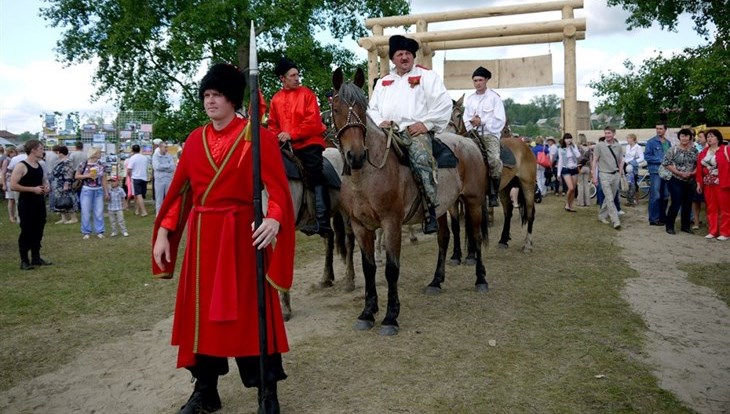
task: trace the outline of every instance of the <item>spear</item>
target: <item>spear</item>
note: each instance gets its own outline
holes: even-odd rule
[[[260,136],[260,131],[258,79],[258,67],[254,21],[251,22],[250,37],[249,82],[250,88],[251,110],[249,122],[252,135],[253,179],[253,197],[255,228],[259,228],[263,220],[261,171]],[[267,350],[267,323],[265,297],[264,250],[256,249],[256,266],[258,309],[259,343],[259,364],[261,399],[258,407],[267,407],[265,400],[268,394],[266,390],[267,386],[265,379]]]

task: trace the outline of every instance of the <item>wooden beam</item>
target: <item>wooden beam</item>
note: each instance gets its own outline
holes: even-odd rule
[[[445,41],[429,42],[428,45],[432,50],[448,50],[463,49],[487,47],[545,43],[562,42],[564,37],[563,33],[549,33],[551,34],[528,35],[506,36],[493,38],[461,40]],[[582,31],[576,33],[576,40],[585,40],[586,32]]]
[[[460,40],[518,35],[522,35],[556,33],[562,33],[565,28],[573,25],[576,31],[585,31],[586,27],[586,19],[582,18],[576,19],[567,19],[539,22],[493,26],[487,26],[483,27],[419,33],[410,33],[405,35],[422,43],[426,42]],[[360,46],[368,50],[373,50],[375,47],[388,44],[390,36],[371,36],[373,37],[360,38],[358,42]]]
[[[365,19],[365,26],[370,29],[375,25],[379,25],[383,27],[406,26],[413,25],[422,20],[428,23],[451,21],[519,14],[546,12],[547,11],[560,11],[566,6],[576,9],[583,8],[583,0],[566,0],[559,1],[495,7],[475,8],[448,12],[430,13],[402,16],[392,16],[386,17]]]

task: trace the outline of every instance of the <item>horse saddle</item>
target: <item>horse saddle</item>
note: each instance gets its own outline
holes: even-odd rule
[[[281,152],[287,178],[293,180],[299,180],[304,182],[305,187],[309,188],[306,178],[306,174],[303,170],[302,165],[298,158],[291,152],[283,149]],[[339,176],[335,169],[327,158],[323,156],[323,173],[327,187],[329,188],[340,189],[341,181]]]
[[[436,163],[438,168],[457,168],[458,160],[454,153],[449,146],[445,144],[438,138],[432,136],[431,140],[432,150],[432,155]],[[405,153],[407,150],[407,146],[403,145],[400,140],[395,140],[396,144],[400,147],[400,150],[395,152],[401,164],[405,166],[409,166],[409,160]]]
[[[500,159],[502,162],[504,167],[515,168],[516,164],[516,159],[512,151],[508,148],[506,146],[500,145]]]

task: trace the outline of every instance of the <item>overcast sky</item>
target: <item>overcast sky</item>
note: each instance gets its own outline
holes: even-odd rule
[[[93,67],[86,65],[63,66],[56,61],[55,44],[62,30],[50,28],[37,12],[44,3],[40,0],[0,0],[0,128],[18,134],[25,131],[38,132],[42,126],[41,114],[56,111],[64,113],[79,111],[83,115],[104,111],[111,118],[115,108],[107,101],[90,102],[94,91],[92,83]],[[622,62],[628,59],[637,64],[661,51],[668,55],[706,42],[694,33],[692,21],[687,15],[682,18],[677,33],[663,31],[656,27],[628,32],[625,28],[626,12],[619,8],[609,8],[604,0],[585,0],[585,9],[575,11],[575,16],[587,18],[587,39],[577,42],[577,67],[578,99],[590,101],[593,109],[597,101],[587,83],[599,79],[601,71],[611,70],[623,72]],[[497,90],[503,98],[511,98],[518,102],[527,103],[532,97],[547,94],[563,95],[563,49],[560,43],[447,51],[438,51],[433,61],[435,72],[442,73],[444,55],[450,60],[460,60],[511,58],[553,53],[553,86]],[[459,0],[446,2],[442,0],[411,0],[411,9],[413,14],[523,3],[519,1]],[[515,18],[493,18],[470,22],[430,24],[429,30],[444,30],[477,26],[515,23]],[[561,18],[559,12],[522,16],[518,22],[553,20]],[[344,44],[365,58],[366,54],[353,40]],[[455,98],[467,91],[450,91]],[[386,31],[386,34],[400,33],[402,29]]]

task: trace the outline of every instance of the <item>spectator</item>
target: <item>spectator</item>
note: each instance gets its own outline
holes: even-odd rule
[[[669,195],[668,181],[661,178],[658,173],[660,166],[664,159],[665,152],[671,147],[671,143],[665,137],[667,129],[666,123],[662,121],[656,124],[656,136],[648,140],[645,148],[644,157],[647,163],[650,181],[650,188],[648,210],[649,225],[664,225],[666,221],[666,214]]]
[[[576,202],[578,206],[585,207],[592,204],[590,191],[591,175],[591,169],[590,167],[593,153],[593,149],[595,146],[595,142],[586,142],[581,145],[580,149],[582,154],[578,163],[579,169],[577,184],[577,197]],[[581,135],[584,135],[579,133],[579,140]]]
[[[567,199],[564,209],[568,212],[576,212],[573,207],[577,182],[578,168],[578,162],[581,156],[580,152],[577,147],[573,142],[573,136],[569,133],[565,133],[560,142],[560,147],[558,151],[558,164],[557,168],[558,180],[563,179],[567,186]]]
[[[540,193],[541,197],[547,196],[547,189],[545,184],[546,174],[546,168],[538,164],[537,165],[537,175],[536,177],[538,189]],[[537,159],[538,154],[542,152],[545,153],[549,152],[548,148],[544,144],[544,140],[542,136],[537,136],[535,139],[535,146],[531,148],[534,155]]]
[[[8,207],[9,221],[14,224],[18,218],[16,203],[18,196],[17,192],[10,190],[10,181],[12,170],[8,169],[11,159],[19,154],[15,147],[9,147],[7,150],[7,155],[0,165],[0,179],[3,183],[3,188],[5,192],[5,197],[8,203],[7,209]]]
[[[109,179],[110,185],[108,211],[111,228],[111,237],[115,237],[117,234],[117,225],[121,231],[123,236],[126,237],[129,235],[127,229],[123,213],[126,208],[126,196],[124,190],[119,185],[118,177],[114,176]]]
[[[693,222],[692,229],[695,230],[699,229],[702,224],[700,217],[703,203],[705,203],[705,195],[701,192],[697,191],[693,194],[692,207],[692,220]],[[699,154],[707,147],[707,140],[705,131],[701,131],[697,133],[694,144]],[[698,157],[698,163],[702,160]],[[700,168],[697,169],[699,172]]]
[[[163,201],[167,194],[176,166],[174,158],[168,152],[168,145],[164,142],[160,142],[158,146],[158,152],[152,156],[152,160],[155,198],[156,216],[159,211]]]
[[[135,214],[144,217],[148,215],[144,204],[147,188],[149,159],[140,153],[140,146],[136,144],[132,146],[133,155],[129,159],[127,165],[127,176],[131,177],[135,200]]]
[[[640,166],[644,161],[644,157],[643,150],[637,142],[637,136],[630,132],[627,136],[627,143],[625,156],[624,158],[626,177],[628,185],[627,192],[627,206],[636,206],[638,203],[635,197]]]
[[[708,233],[705,237],[710,240],[716,238],[722,241],[730,239],[730,157],[727,145],[723,145],[723,137],[719,130],[711,129],[706,132],[707,145],[698,156],[698,162],[696,174],[697,193],[705,195]]]
[[[54,200],[64,194],[68,194],[73,201],[73,206],[69,208],[60,209],[56,207],[55,203],[51,201],[51,210],[61,214],[61,219],[54,224],[71,224],[79,222],[75,217],[76,195],[72,190],[72,185],[74,181],[75,172],[72,166],[72,162],[68,156],[69,152],[67,146],[54,146],[53,150],[57,155],[58,160],[52,170],[50,175],[51,193],[54,194]]]
[[[80,165],[87,160],[87,156],[84,150],[84,143],[78,140],[75,144],[75,152],[70,153],[69,157],[72,163],[72,169],[77,170]]]
[[[27,157],[18,163],[13,169],[10,188],[19,193],[18,204],[21,231],[18,240],[21,263],[20,270],[29,270],[37,266],[51,265],[52,263],[41,258],[40,254],[41,242],[46,221],[46,209],[44,196],[50,192],[50,188],[47,178],[40,164],[44,151],[43,144],[36,139],[27,140],[24,146]],[[31,254],[31,260],[28,259],[28,250]]]
[[[683,128],[677,133],[679,141],[678,145],[670,147],[667,151],[658,173],[663,180],[668,182],[668,186],[671,198],[671,203],[667,212],[665,226],[667,234],[675,234],[675,221],[681,207],[681,231],[688,233],[693,233],[690,227],[690,219],[692,195],[695,191],[694,186],[694,179],[696,170],[698,153],[692,142],[692,133],[689,129]]]
[[[623,174],[623,153],[621,145],[615,139],[615,128],[609,126],[604,129],[604,141],[599,142],[595,148],[592,164],[593,178],[593,183],[598,186],[599,184],[605,196],[598,215],[600,221],[607,224],[609,218],[614,229],[620,229],[621,225],[618,212],[614,200],[618,193],[621,177]]]
[[[27,155],[25,152],[25,146],[16,147],[17,154],[10,159],[8,163],[7,168],[8,179],[10,179],[12,175],[13,170],[17,164],[27,159]],[[12,197],[9,201],[9,207],[8,205],[9,212],[12,211],[11,216],[11,222],[19,222],[18,203],[19,195],[17,191],[11,191],[11,197]],[[13,221],[13,213],[15,218]],[[40,164],[40,158],[39,161]]]
[[[100,149],[92,147],[89,151],[87,160],[80,165],[76,171],[75,178],[83,180],[81,195],[81,230],[84,240],[89,239],[92,231],[91,224],[91,218],[93,213],[94,229],[99,239],[104,238],[105,226],[103,214],[104,212],[104,199],[109,199],[108,186],[103,163],[100,161],[101,153]]]

